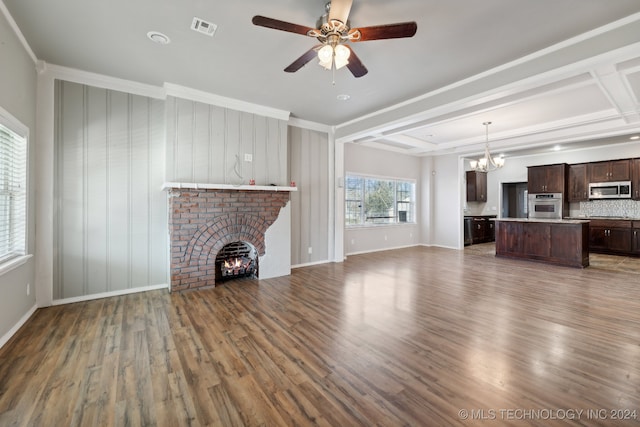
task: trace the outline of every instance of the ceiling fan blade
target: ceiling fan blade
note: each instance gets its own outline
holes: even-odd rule
[[[367,69],[360,60],[351,47],[345,44],[345,45],[351,52],[349,56],[349,61],[347,67],[356,78],[362,77],[368,73]]]
[[[352,6],[353,0],[333,0],[330,2],[329,17],[329,22],[335,20],[339,21],[344,24],[346,24],[348,19],[349,14]]]
[[[312,48],[305,53],[286,68],[283,71],[292,73],[297,71],[309,62],[315,58],[317,58],[317,52],[318,48],[322,47],[322,45],[317,45]]]
[[[414,36],[417,30],[417,26],[416,22],[405,22],[401,23],[383,25],[366,27],[352,29],[349,33],[350,40],[354,42],[385,39],[400,38],[405,38]]]
[[[252,23],[255,25],[278,30],[304,35],[309,35],[309,31],[310,32],[316,31],[316,29],[275,19],[257,15],[252,18]]]

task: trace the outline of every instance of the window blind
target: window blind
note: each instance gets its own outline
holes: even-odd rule
[[[26,138],[16,133],[7,127],[0,123],[0,263],[21,255],[26,255],[26,205],[27,201],[26,168],[27,146]]]

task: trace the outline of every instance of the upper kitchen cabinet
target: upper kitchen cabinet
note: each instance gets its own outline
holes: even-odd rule
[[[631,178],[631,163],[630,159],[623,159],[625,160],[620,160],[597,162],[593,162],[588,164],[589,181],[593,183],[601,182],[624,181],[629,181]]]
[[[528,191],[530,194],[541,193],[559,193],[566,194],[567,179],[569,167],[566,163],[552,165],[534,166],[528,167]]]
[[[487,173],[478,171],[466,171],[466,186],[467,202],[487,202]]]
[[[631,183],[632,196],[634,200],[640,200],[640,158],[635,158],[637,159],[632,159],[632,185]]]
[[[570,202],[588,201],[588,168],[586,162],[581,164],[576,164],[570,165],[569,169],[568,200]]]

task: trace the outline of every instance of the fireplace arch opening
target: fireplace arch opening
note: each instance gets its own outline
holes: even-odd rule
[[[259,268],[258,259],[259,261],[258,252],[254,245],[245,241],[234,241],[223,246],[217,254],[215,261],[215,276],[216,283],[240,278],[258,278]]]

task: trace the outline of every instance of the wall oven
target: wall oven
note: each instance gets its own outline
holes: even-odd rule
[[[537,193],[537,194],[528,194],[528,206],[529,218],[542,219],[562,219],[563,211],[563,197],[562,193]]]
[[[618,182],[590,183],[589,186],[589,199],[618,199],[631,198],[631,181],[620,181]]]

